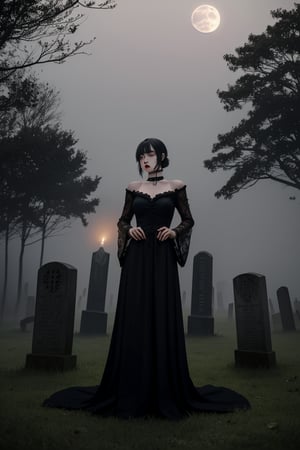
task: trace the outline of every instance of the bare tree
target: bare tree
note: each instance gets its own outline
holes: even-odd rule
[[[82,0],[1,0],[0,5],[0,82],[4,80],[20,69],[51,62],[61,63],[70,57],[85,52],[85,48],[96,38],[92,38],[88,41],[75,41],[73,37],[85,18],[83,8],[103,10],[113,9],[117,4],[112,0],[108,0],[98,3],[94,1]]]

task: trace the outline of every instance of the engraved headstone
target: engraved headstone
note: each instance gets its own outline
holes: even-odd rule
[[[76,290],[77,270],[70,265],[58,262],[52,262],[46,264],[39,269],[38,274],[35,315],[32,344],[32,353],[27,355],[26,362],[26,368],[36,368],[65,370],[74,368],[76,365],[76,356],[72,354],[74,319],[76,296]]]
[[[87,306],[85,311],[82,311],[80,333],[85,334],[106,334],[107,326],[107,314],[105,311],[105,303],[107,283],[109,260],[109,253],[105,252],[104,248],[100,246],[99,250],[93,253],[91,267],[88,291]]]
[[[210,253],[203,251],[195,255],[193,263],[192,295],[191,306],[191,314],[188,318],[188,335],[195,335],[210,336],[214,334],[214,319],[212,315],[212,297],[213,293],[212,278],[213,257]]]
[[[277,291],[277,295],[280,314],[282,323],[282,327],[284,331],[295,331],[295,322],[291,304],[288,288],[284,286],[281,286]]]
[[[233,281],[236,323],[238,349],[235,352],[235,362],[237,366],[260,367],[258,366],[269,367],[276,365],[276,359],[275,354],[272,350],[267,291],[265,278],[263,275],[252,273],[246,273],[235,277]]]

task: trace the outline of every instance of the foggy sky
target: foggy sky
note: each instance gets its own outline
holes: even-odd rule
[[[111,254],[107,302],[112,294],[116,300],[119,272],[116,254],[116,223],[121,213],[127,183],[139,177],[134,156],[137,144],[146,137],[158,137],[164,141],[169,151],[170,165],[166,172],[166,177],[182,179],[187,185],[189,201],[195,222],[188,264],[181,270],[182,290],[187,290],[187,300],[190,301],[193,256],[203,249],[212,253],[214,260],[214,284],[225,279],[232,284],[232,278],[243,272],[256,272],[266,275],[269,296],[276,300],[276,289],[284,284],[289,287],[292,300],[296,297],[300,298],[299,265],[300,245],[299,241],[300,197],[296,191],[272,182],[261,182],[253,188],[240,192],[231,200],[215,199],[214,194],[229,176],[226,172],[213,174],[203,168],[203,160],[211,157],[211,149],[219,134],[228,131],[244,115],[243,111],[228,113],[224,111],[216,93],[217,89],[226,89],[228,83],[233,83],[238,75],[230,72],[222,56],[245,44],[250,33],[259,34],[273,21],[269,11],[278,7],[293,8],[293,2],[285,0],[218,0],[207,2],[188,0],[119,0],[117,8],[111,11],[93,11],[75,36],[77,40],[96,36],[96,42],[89,47],[90,56],[77,56],[59,65],[47,65],[36,72],[61,92],[62,126],[66,129],[72,129],[79,140],[78,147],[88,152],[88,174],[102,176],[97,194],[101,201],[96,214],[89,216],[89,225],[86,229],[77,221],[63,236],[50,239],[46,242],[45,262],[56,260],[69,263],[78,269],[78,294],[87,286],[92,252],[99,248],[98,237],[105,235],[108,240],[104,247]],[[206,35],[198,32],[191,26],[190,17],[193,9],[202,3],[208,3],[220,10],[221,24],[217,31]],[[24,281],[30,281],[30,293],[35,295],[39,245],[26,250]],[[296,201],[289,200],[289,195],[297,195]]]

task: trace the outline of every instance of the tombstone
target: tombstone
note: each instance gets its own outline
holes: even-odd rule
[[[235,352],[235,362],[236,366],[245,367],[271,367],[276,365],[276,359],[275,354],[272,350],[267,291],[265,278],[263,275],[252,273],[245,273],[234,278],[233,282],[237,337],[238,348]]]
[[[282,327],[283,331],[294,331],[296,330],[294,317],[291,304],[288,288],[284,286],[281,286],[277,291],[277,295],[280,314],[282,323]]]
[[[229,303],[228,306],[228,320],[231,320],[229,321],[233,320],[233,305],[234,305],[233,303]]]
[[[86,310],[82,312],[80,330],[80,334],[106,334],[107,326],[107,314],[105,311],[105,302],[107,283],[109,260],[109,253],[105,252],[103,247],[100,247],[99,250],[93,253],[91,267],[88,291],[87,305]]]
[[[212,316],[212,263],[213,259],[210,253],[203,251],[195,255],[193,263],[192,295],[191,306],[191,314],[188,318],[188,335],[212,336],[214,333],[214,319]]]
[[[27,326],[33,324],[34,322],[34,316],[29,316],[21,320],[20,321],[20,328],[22,332],[26,332],[27,330]]]
[[[70,265],[58,262],[51,262],[44,265],[39,269],[38,274],[35,315],[33,332],[32,347],[32,354],[27,354],[26,363],[26,368],[62,370],[74,369],[76,365],[76,356],[72,354],[74,320],[76,296],[76,290],[77,270]]]

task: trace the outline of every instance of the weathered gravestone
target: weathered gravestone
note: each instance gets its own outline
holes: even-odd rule
[[[211,254],[203,251],[194,256],[193,267],[192,292],[191,310],[191,314],[188,318],[188,335],[197,335],[208,336],[214,334],[214,319],[212,316],[212,293],[213,289],[212,284],[212,265],[213,259]]]
[[[80,333],[85,334],[106,334],[107,326],[107,314],[105,311],[105,302],[107,283],[109,260],[109,253],[105,252],[103,247],[100,247],[99,250],[93,253],[91,267],[88,291],[87,306],[87,310],[82,311]]]
[[[284,331],[294,331],[296,330],[295,326],[295,322],[292,308],[289,293],[288,288],[284,286],[281,286],[277,291],[277,295],[280,314],[281,317],[282,327]]]
[[[235,277],[233,281],[237,337],[238,348],[235,352],[235,362],[237,366],[258,367],[271,367],[277,364],[275,354],[272,349],[267,293],[265,277],[263,275],[251,273],[246,273]]]
[[[76,356],[72,354],[74,319],[76,296],[76,290],[77,270],[70,265],[58,262],[52,262],[46,264],[39,269],[38,276],[36,302],[32,346],[32,353],[27,355],[26,362],[26,368],[37,368],[63,370],[71,369],[76,366]]]

